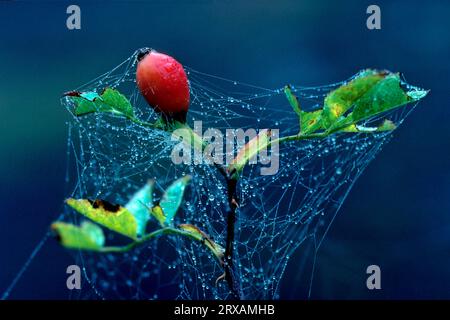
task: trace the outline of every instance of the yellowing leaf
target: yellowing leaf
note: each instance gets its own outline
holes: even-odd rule
[[[309,134],[323,128],[321,118],[322,120],[322,109],[308,112],[302,111],[301,116],[301,133],[304,134]]]
[[[386,119],[385,119],[382,124],[378,126],[377,131],[391,131],[396,129],[396,126],[393,121]]]
[[[257,156],[258,152],[263,149],[268,147],[270,143],[271,131],[270,129],[262,129],[257,136],[252,139],[245,145],[240,149],[237,155],[230,164],[227,170],[235,175],[240,174],[244,167],[252,158]]]
[[[133,214],[125,208],[108,202],[103,200],[98,200],[76,199],[71,198],[66,200],[67,204],[81,214],[101,225],[111,230],[133,239],[137,239],[137,222]]]
[[[325,128],[329,128],[345,114],[353,105],[361,97],[386,76],[386,72],[381,72],[374,70],[367,70],[362,72],[352,80],[329,93],[325,98],[322,116],[322,123]]]
[[[398,74],[390,74],[380,81],[374,86],[362,97],[355,104],[351,117],[353,122],[364,120],[372,117],[381,113],[404,105],[414,100],[407,95],[407,94],[400,85],[400,79]]]
[[[95,251],[99,251],[103,247],[105,242],[105,238],[102,229],[96,225],[88,221],[84,221],[80,226],[73,225],[68,223],[60,222],[56,222],[51,225],[51,229],[55,232],[59,240],[64,247],[74,249],[90,250]]]
[[[161,226],[165,226],[166,220],[166,218],[161,207],[158,205],[156,206],[154,206],[151,211],[152,216],[159,222]]]
[[[358,123],[367,120],[371,120],[383,113],[390,110],[401,107],[409,103],[417,101],[427,95],[428,91],[415,88],[410,88],[406,89],[402,87],[399,74],[387,72],[375,72],[370,70],[358,76],[348,84],[342,86],[330,93],[325,100],[325,104],[322,116],[322,122],[328,133],[341,132],[358,132],[363,131],[368,132],[393,130],[396,126],[391,122],[377,128],[366,128],[358,129]]]
[[[221,260],[223,256],[224,252],[224,249],[219,245],[213,241],[211,239],[207,234],[197,227],[191,224],[183,224],[179,225],[180,230],[181,229],[188,232],[193,239],[203,242],[219,260]]]

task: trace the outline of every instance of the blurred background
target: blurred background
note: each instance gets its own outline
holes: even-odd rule
[[[287,83],[305,86],[328,84],[346,79],[361,69],[371,67],[403,72],[408,82],[432,90],[430,94],[407,119],[357,182],[342,208],[318,255],[311,296],[315,299],[450,299],[450,125],[450,63],[450,1],[317,1],[216,1],[187,1],[0,1],[0,294],[8,287],[48,229],[49,224],[61,211],[69,186],[65,182],[68,113],[58,103],[61,93],[86,83],[124,60],[137,48],[148,46],[175,56],[182,63],[200,71],[265,87],[280,87]],[[66,267],[73,262],[71,256],[54,241],[48,240],[40,250],[11,293],[11,299],[68,299],[70,294],[66,287]],[[367,290],[366,285],[366,267],[373,264],[380,265],[382,290]],[[381,7],[381,30],[368,30],[366,9],[371,3]],[[81,30],[68,30],[66,9],[72,3],[81,7]],[[285,298],[296,299],[299,289],[295,287],[295,264],[289,271],[282,287]]]

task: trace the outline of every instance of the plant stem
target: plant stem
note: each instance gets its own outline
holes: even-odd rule
[[[227,185],[227,193],[229,209],[227,216],[227,229],[225,250],[224,259],[224,264],[225,278],[233,295],[233,299],[237,299],[240,300],[244,298],[240,282],[238,279],[238,273],[234,265],[233,255],[235,239],[235,227],[237,218],[236,214],[239,207],[239,200],[237,194],[238,175],[235,175],[222,166],[216,165],[216,166],[225,178]],[[300,134],[282,137],[268,144],[270,145],[275,142],[282,143],[290,141],[294,141],[318,138],[324,138],[330,134],[326,132],[306,135]]]
[[[237,195],[237,180],[226,176],[227,188],[227,194],[228,198],[229,210],[227,214],[227,230],[226,243],[224,257],[225,280],[226,280],[233,295],[233,299],[237,299],[239,300],[243,299],[243,294],[241,289],[240,282],[238,279],[238,274],[233,262],[233,257],[235,237],[235,228],[237,208],[239,207],[239,201]]]
[[[236,300],[240,300],[244,298],[240,282],[238,278],[238,273],[234,264],[234,259],[235,231],[237,216],[237,210],[239,207],[239,200],[237,194],[238,175],[236,175],[225,167],[218,164],[214,164],[225,179],[227,186],[227,195],[229,208],[227,214],[227,223],[225,251],[223,261],[220,261],[223,266],[227,283],[232,294],[232,298]],[[164,234],[180,234],[189,236],[186,232],[179,229],[169,227],[157,230],[134,242],[122,247],[104,247],[101,252],[123,252],[128,251],[151,238]],[[266,148],[275,142],[282,143],[290,141],[294,141],[318,138],[323,138],[329,135],[331,132],[322,132],[303,135],[299,134],[282,137],[269,143]],[[136,118],[130,118],[130,120],[139,125],[156,129],[163,130],[154,124],[142,121]],[[196,143],[198,139],[193,131],[187,124],[183,124],[183,127],[190,130],[194,138],[194,147],[203,149],[203,143]]]
[[[269,145],[273,144],[274,142],[281,143],[292,141],[306,140],[309,139],[318,139],[323,138],[328,136],[330,134],[327,132],[320,132],[322,133],[304,134],[299,134],[288,136],[278,138],[277,140],[271,141]]]
[[[197,241],[199,241],[205,244],[204,239],[200,239],[190,232],[182,230],[178,228],[172,227],[165,227],[160,229],[159,229],[143,236],[143,237],[132,242],[127,245],[121,246],[116,246],[104,247],[99,250],[99,252],[104,253],[120,253],[127,252],[144,243],[151,239],[159,236],[168,234],[177,235],[181,235]],[[207,245],[205,245],[214,255],[218,260],[221,265],[223,265],[222,258]]]
[[[141,238],[134,241],[127,245],[123,246],[116,246],[104,247],[99,251],[103,253],[122,252],[126,252],[131,250],[137,246],[138,246],[155,237],[166,234],[171,234],[188,235],[188,232],[175,228],[171,227],[165,227],[152,232],[146,235]]]
[[[127,116],[127,120],[128,119],[138,125],[143,127],[155,129],[162,130],[156,124],[144,121],[141,120],[133,116]]]

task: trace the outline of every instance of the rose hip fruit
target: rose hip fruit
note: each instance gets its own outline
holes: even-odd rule
[[[162,115],[166,121],[175,120],[184,122],[186,118],[186,114],[188,110],[190,101],[189,84],[186,74],[182,65],[171,56],[161,53],[151,49],[144,49],[137,55],[138,63],[136,75],[137,84],[142,94],[151,107]]]

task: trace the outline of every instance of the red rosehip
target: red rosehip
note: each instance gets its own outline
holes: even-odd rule
[[[172,57],[158,52],[151,49],[145,49],[140,52],[137,57],[138,61],[136,76],[137,84],[142,94],[151,107],[153,107],[157,112],[161,113],[166,120],[176,120],[184,122],[186,118],[190,100],[189,85],[186,74],[182,65]]]

